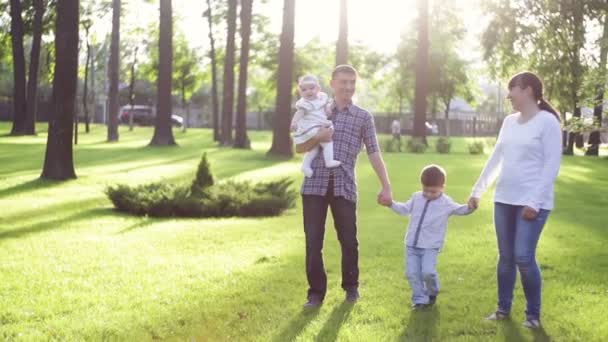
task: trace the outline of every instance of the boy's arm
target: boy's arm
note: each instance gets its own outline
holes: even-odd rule
[[[455,202],[451,199],[448,199],[448,204],[450,207],[450,215],[456,215],[463,216],[468,215],[475,211],[475,208],[470,206],[469,204],[460,204]]]
[[[390,207],[393,211],[403,216],[407,216],[407,215],[411,214],[412,209],[412,205],[413,199],[411,199],[406,202],[399,202],[393,201]]]

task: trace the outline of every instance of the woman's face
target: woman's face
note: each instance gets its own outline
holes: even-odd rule
[[[521,111],[526,103],[533,102],[532,92],[531,87],[522,88],[521,86],[517,85],[510,89],[507,97],[511,102],[512,107],[516,111]]]

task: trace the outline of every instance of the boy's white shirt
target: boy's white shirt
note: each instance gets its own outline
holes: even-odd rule
[[[405,240],[405,244],[410,247],[427,248],[436,248],[441,249],[445,241],[449,215],[467,215],[475,211],[464,204],[459,204],[452,200],[448,195],[444,194],[433,200],[429,200],[424,197],[422,190],[414,193],[407,202],[393,202],[390,209],[403,216],[411,215]],[[417,243],[415,243],[416,233],[420,230]],[[428,200],[428,205],[425,212],[425,206]],[[423,218],[421,226],[420,223],[421,217]]]
[[[554,206],[554,182],[559,172],[562,153],[562,135],[560,123],[552,114],[546,111],[541,111],[524,124],[517,123],[521,113],[511,114],[504,119],[495,147],[473,189],[471,196],[479,199],[498,177],[493,201],[507,204],[531,207],[535,210],[544,209],[551,210]]]

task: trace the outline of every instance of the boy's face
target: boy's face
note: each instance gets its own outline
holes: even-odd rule
[[[301,97],[302,97],[308,100],[311,100],[316,98],[319,91],[319,86],[315,84],[311,83],[304,83],[299,85],[299,90]]]
[[[437,199],[443,193],[444,189],[444,185],[440,186],[429,186],[423,185],[423,195],[426,199],[431,200]]]

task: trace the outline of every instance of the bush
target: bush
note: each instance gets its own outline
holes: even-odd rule
[[[407,145],[406,147],[409,152],[416,153],[424,153],[428,147],[421,138],[412,138],[408,140]]]
[[[445,154],[450,153],[451,147],[451,141],[446,137],[439,137],[439,138],[436,143],[436,150],[438,153]]]
[[[483,141],[475,141],[473,142],[468,144],[468,149],[470,154],[475,154],[473,155],[479,154],[483,154],[484,152],[484,148],[485,146]]]
[[[164,183],[155,183],[136,186],[119,185],[106,187],[106,193],[117,210],[141,216],[146,215],[154,217],[220,217],[243,216],[275,216],[294,206],[298,192],[292,188],[293,182],[288,177],[275,181],[254,184],[249,182],[237,182],[231,181],[214,185],[208,162],[205,155],[202,156],[196,178],[190,187],[180,186]]]

